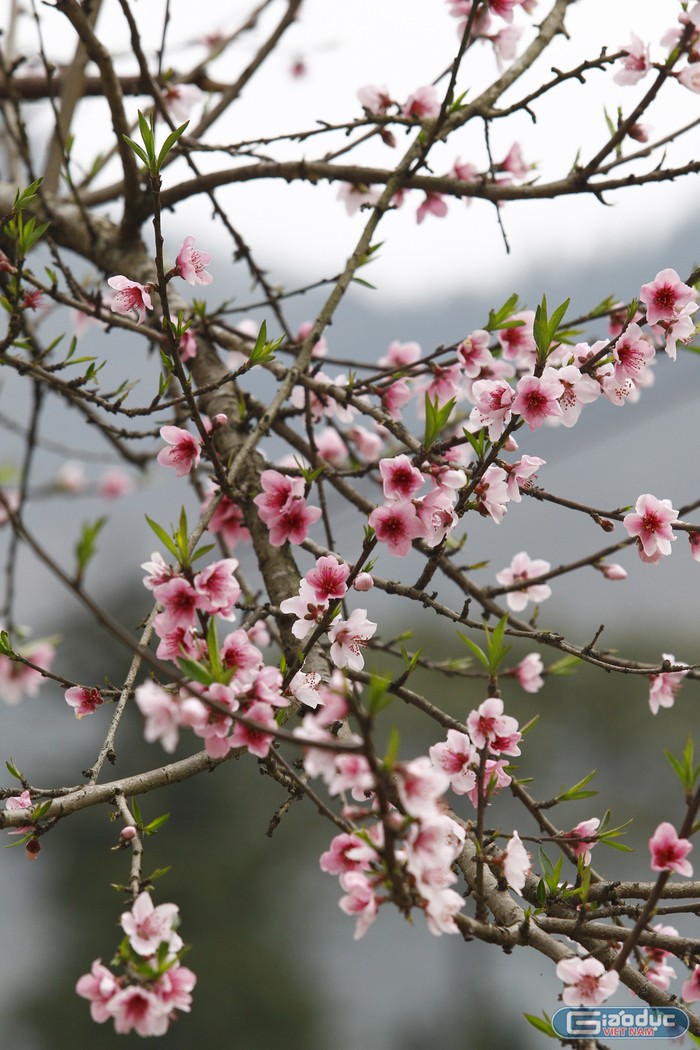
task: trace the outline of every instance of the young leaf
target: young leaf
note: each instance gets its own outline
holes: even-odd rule
[[[173,541],[164,529],[157,523],[145,515],[148,524],[162,543],[175,559],[179,559],[178,551]]]
[[[83,523],[81,534],[75,546],[76,559],[77,563],[76,568],[76,580],[80,582],[88,563],[94,556],[96,552],[96,540],[99,533],[106,522],[107,518],[102,516],[93,523]]]
[[[456,402],[454,398],[449,400],[445,405],[439,406],[437,394],[433,402],[426,392],[425,399],[425,409],[426,419],[423,446],[425,450],[430,449],[447,423]]]
[[[174,145],[184,132],[189,125],[189,121],[186,122],[168,135],[159,152],[156,162],[156,171],[159,171],[168,154]]]
[[[535,1029],[551,1038],[559,1039],[558,1035],[554,1030],[550,1019],[547,1014],[543,1011],[544,1015],[544,1019],[540,1018],[535,1015],[524,1013],[525,1018]]]

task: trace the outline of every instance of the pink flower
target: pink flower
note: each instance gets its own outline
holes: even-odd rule
[[[567,985],[562,994],[563,1001],[569,1006],[597,1006],[609,998],[617,989],[619,982],[619,974],[615,971],[606,972],[603,964],[598,960],[593,958],[581,959],[574,957],[560,960],[556,968],[556,976]]]
[[[521,753],[517,745],[521,737],[516,719],[503,714],[503,700],[496,697],[488,697],[477,709],[470,712],[467,719],[467,726],[471,740],[479,750],[487,746],[494,755],[505,754],[516,756]]]
[[[688,670],[674,672],[664,672],[649,676],[650,685],[649,698],[650,708],[653,714],[657,714],[660,707],[669,708],[674,704],[676,693],[680,690],[684,677],[688,674]],[[672,654],[662,653],[663,660],[675,664],[675,658]]]
[[[134,490],[134,483],[127,473],[120,468],[116,467],[105,470],[99,481],[98,490],[100,497],[106,500],[113,500],[131,494]]]
[[[304,498],[295,498],[290,500],[283,510],[269,523],[269,541],[272,546],[279,547],[288,541],[295,544],[302,544],[306,538],[309,526],[315,523],[321,516],[321,508],[307,506]]]
[[[175,697],[153,681],[144,681],[142,685],[136,688],[134,696],[138,708],[146,720],[145,738],[150,744],[160,739],[164,751],[171,755],[177,746],[178,733],[181,716],[178,703]]]
[[[229,618],[233,607],[239,599],[241,591],[234,574],[238,567],[238,560],[231,558],[226,558],[213,563],[195,575],[194,580],[194,589],[199,596],[198,607],[209,613]]]
[[[421,355],[421,346],[416,342],[410,342],[402,343],[398,341],[393,341],[388,348],[387,354],[378,360],[378,365],[383,368],[400,369],[408,367],[418,361]]]
[[[671,542],[676,540],[670,524],[678,518],[678,511],[674,510],[669,499],[660,500],[648,493],[640,495],[636,502],[635,513],[628,513],[623,520],[623,525],[631,537],[637,537],[647,558],[652,558],[656,555],[671,555]]]
[[[694,62],[687,65],[678,75],[678,79],[681,84],[690,90],[696,93],[700,93],[700,62]]]
[[[517,360],[524,364],[529,363],[536,351],[536,346],[533,335],[534,311],[529,310],[513,314],[508,320],[513,326],[498,331],[497,335],[503,349],[503,357],[508,360]]]
[[[593,402],[599,397],[601,392],[600,387],[596,380],[589,376],[581,373],[575,365],[568,365],[560,369],[546,368],[543,375],[543,379],[556,379],[563,385],[564,391],[559,399],[559,405],[562,411],[561,421],[563,426],[571,427],[578,421],[583,405]]]
[[[448,207],[442,194],[437,193],[427,192],[423,201],[419,206],[416,215],[417,223],[420,224],[429,213],[437,217],[444,217],[447,215]]]
[[[363,108],[371,114],[375,114],[380,115],[385,113],[393,103],[393,101],[386,87],[379,87],[372,85],[367,85],[357,90],[357,96]]]
[[[633,85],[646,75],[650,67],[649,54],[649,49],[636,34],[631,32],[631,43],[620,50],[626,51],[626,57],[622,59],[622,68],[614,75],[613,80],[619,85]]]
[[[168,86],[163,93],[163,101],[174,122],[181,124],[188,120],[191,108],[201,102],[205,95],[195,84],[175,83]]]
[[[59,490],[63,492],[78,493],[83,492],[87,486],[87,480],[83,464],[78,461],[70,460],[64,462],[56,473],[54,480],[54,486]]]
[[[261,701],[256,701],[245,710],[245,716],[259,725],[252,727],[237,720],[230,742],[233,747],[246,747],[249,752],[259,758],[266,758],[274,739],[274,732],[278,729],[273,713],[273,708],[268,704]],[[271,731],[265,733],[264,728]]]
[[[346,891],[346,895],[339,900],[339,907],[348,915],[357,915],[357,921],[354,933],[354,939],[359,939],[363,936],[376,917],[378,907],[373,887],[365,873],[358,871],[351,871],[341,874],[340,880],[342,888]]]
[[[524,583],[528,580],[549,572],[551,567],[550,563],[542,559],[532,560],[526,552],[519,552],[513,557],[510,567],[496,573],[496,578],[501,585],[508,586],[514,583]],[[534,584],[506,594],[506,600],[510,609],[516,612],[522,611],[529,601],[538,602],[544,601],[551,596],[551,588],[546,584]]]
[[[504,875],[509,886],[519,894],[523,891],[527,876],[531,869],[531,858],[521,841],[518,832],[514,831],[509,841],[502,859]]]
[[[179,912],[178,906],[172,903],[155,906],[148,892],[142,892],[135,900],[130,911],[122,913],[120,923],[134,951],[140,955],[148,957],[156,953],[160,945],[165,942],[172,951],[178,951],[182,945],[180,937],[174,932],[173,925]]]
[[[691,555],[695,561],[700,561],[700,532],[692,532],[688,533],[688,537],[691,549]]]
[[[519,143],[515,142],[512,146],[504,160],[499,164],[496,170],[508,173],[515,179],[523,179],[531,169],[524,161]]]
[[[194,250],[194,237],[188,236],[184,240],[176,259],[176,266],[177,274],[192,286],[199,285],[209,285],[213,279],[205,268],[211,261],[211,255]]]
[[[341,599],[347,591],[346,581],[350,571],[348,565],[340,562],[333,556],[323,556],[317,559],[316,566],[306,574],[306,579],[314,591],[317,601],[326,602],[330,599]]]
[[[191,992],[197,981],[196,975],[189,969],[178,964],[168,969],[159,979],[154,986],[154,990],[161,1002],[171,1009],[176,1008],[186,1012],[190,1011],[192,999]]]
[[[535,479],[538,468],[546,464],[546,461],[538,457],[523,455],[519,461],[511,466],[506,468],[508,472],[508,495],[511,500],[517,502],[522,502],[521,490],[530,488]]]
[[[472,387],[472,396],[476,402],[469,419],[469,430],[477,430],[487,426],[489,439],[495,441],[500,438],[511,419],[514,393],[508,383],[503,380],[485,380],[476,380]]]
[[[164,612],[156,623],[156,628],[160,637],[170,633],[178,628],[186,629],[194,625],[196,612],[202,605],[201,597],[187,579],[181,576],[173,576],[170,580],[154,587],[153,592],[155,598],[164,608]]]
[[[415,507],[409,502],[396,502],[389,505],[376,508],[369,516],[369,524],[375,531],[378,541],[387,544],[390,552],[396,556],[403,557],[409,553],[413,540],[424,535],[425,529],[418,517]]]
[[[429,85],[420,88],[411,94],[401,110],[403,116],[407,118],[415,118],[422,120],[436,117],[440,110],[440,102],[434,85]]]
[[[457,346],[457,357],[461,364],[466,378],[477,379],[483,368],[492,364],[493,356],[489,349],[490,334],[484,330],[475,330]]]
[[[103,703],[103,699],[98,689],[76,686],[68,689],[65,694],[65,698],[67,703],[74,708],[75,718],[80,719],[87,715],[94,713],[97,707]]]
[[[693,877],[693,869],[689,861],[685,859],[693,847],[689,840],[679,838],[675,829],[670,822],[661,822],[649,842],[649,846],[651,853],[651,868],[655,871],[670,871],[675,872],[687,878]]]
[[[696,965],[689,979],[683,984],[681,994],[681,999],[687,1003],[694,1002],[700,1000],[700,966]]]
[[[335,619],[328,633],[331,643],[330,655],[336,667],[358,671],[364,667],[364,658],[362,652],[368,641],[374,634],[377,628],[377,624],[368,620],[366,609],[355,609],[347,620]]]
[[[477,509],[482,516],[490,515],[496,523],[500,524],[507,510],[507,504],[510,499],[507,482],[507,475],[501,467],[491,464],[484,472],[480,481],[474,490],[474,495],[477,502]]]
[[[152,310],[152,303],[150,293],[150,285],[144,285],[131,281],[122,275],[117,275],[108,279],[108,285],[118,293],[112,297],[111,310],[116,313],[126,315],[135,310],[138,315],[138,323],[144,322],[146,310]]]
[[[348,215],[352,215],[357,211],[364,206],[369,206],[373,207],[378,201],[380,194],[376,188],[372,188],[360,183],[356,184],[352,183],[341,183],[337,197],[345,204],[346,210]]]
[[[4,655],[0,655],[0,700],[12,706],[17,705],[25,696],[36,697],[43,680],[43,676],[40,671],[27,666],[19,661],[15,661]],[[22,655],[40,668],[49,669],[56,655],[55,647],[47,642],[37,642],[20,651]]]
[[[115,1031],[120,1034],[126,1034],[134,1030],[142,1037],[163,1035],[169,1027],[169,1007],[153,992],[135,983],[118,991],[111,997],[106,1005],[107,1013],[114,1018]]]
[[[321,870],[332,875],[338,875],[344,872],[360,870],[363,866],[363,862],[352,857],[353,852],[363,849],[366,844],[357,835],[344,833],[335,836],[331,843],[331,848],[320,856],[320,864]]]
[[[659,321],[671,321],[676,320],[684,307],[698,299],[695,290],[682,282],[675,270],[669,268],[659,272],[653,281],[642,286],[639,295],[640,300],[646,305],[647,320],[649,324],[655,324]]]
[[[420,500],[414,502],[418,517],[424,529],[423,538],[427,546],[435,548],[453,530],[457,523],[458,519],[454,509],[454,494],[445,489],[437,487]]]
[[[410,501],[426,480],[420,470],[413,466],[407,455],[403,454],[390,459],[383,459],[378,463],[383,483],[383,492],[386,499],[400,501]]]
[[[258,508],[260,519],[269,526],[274,518],[278,517],[292,498],[304,497],[304,479],[300,477],[291,477],[270,469],[262,472],[260,480],[263,491],[252,500]]]
[[[177,426],[170,425],[160,428],[160,436],[167,442],[170,447],[163,449],[158,453],[157,460],[160,465],[174,468],[177,476],[181,477],[189,473],[198,465],[201,455],[202,439]]]
[[[430,758],[434,765],[449,777],[452,790],[459,795],[466,794],[475,788],[476,782],[476,774],[472,766],[478,764],[478,756],[468,735],[456,730],[449,729],[447,733],[447,741],[433,745],[429,749]]]
[[[579,823],[570,831],[565,833],[566,838],[578,839],[582,840],[589,839],[592,841],[578,841],[573,847],[574,855],[583,857],[583,861],[584,865],[589,865],[591,861],[591,850],[597,843],[595,833],[600,824],[599,818],[590,818],[590,819]]]
[[[613,350],[613,358],[615,362],[615,376],[619,380],[631,379],[636,385],[642,380],[646,372],[647,365],[655,356],[654,349],[644,336],[638,325],[633,323],[628,326],[624,333],[618,340]]]
[[[516,395],[511,406],[512,412],[521,415],[529,427],[533,431],[541,426],[547,418],[561,417],[563,412],[558,399],[566,392],[563,383],[553,376],[540,378],[534,376],[523,376],[519,381],[516,388]],[[552,368],[545,371],[555,373]]]
[[[321,622],[329,606],[329,600],[317,598],[316,591],[305,578],[300,581],[299,595],[283,600],[280,605],[280,611],[286,615],[293,615],[298,618],[292,629],[292,635],[302,641],[316,625]]]
[[[107,1005],[121,986],[114,974],[97,959],[93,962],[90,973],[80,977],[76,985],[76,994],[90,1001],[90,1011],[92,1019],[97,1023],[105,1023],[111,1015]]]
[[[524,691],[531,693],[535,693],[539,691],[545,683],[542,677],[543,663],[539,653],[530,653],[520,661],[514,670],[514,674]]]

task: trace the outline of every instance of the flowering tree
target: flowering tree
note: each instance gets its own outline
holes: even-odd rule
[[[340,880],[340,906],[362,938],[385,905],[423,918],[431,932],[539,952],[552,961],[567,1006],[603,1004],[623,984],[652,1007],[684,1002],[691,1032],[700,1036],[698,946],[654,916],[698,908],[690,854],[700,797],[691,746],[670,760],[683,788],[650,838],[646,880],[615,883],[591,865],[594,846],[616,844],[622,830],[595,816],[569,827],[565,802],[590,797],[589,776],[541,803],[512,759],[526,757],[525,728],[505,706],[500,685],[510,677],[528,694],[578,663],[647,680],[653,716],[698,672],[666,652],[642,662],[566,636],[538,610],[558,585],[588,566],[615,582],[627,574],[612,558],[631,547],[650,574],[683,533],[700,561],[700,526],[665,493],[622,494],[615,510],[563,499],[546,488],[545,460],[527,451],[530,434],[547,424],[554,456],[558,427],[572,428],[595,400],[624,428],[626,403],[642,398],[656,358],[674,360],[694,340],[700,271],[681,276],[664,261],[627,303],[609,299],[572,319],[566,303],[484,302],[482,326],[436,348],[396,340],[350,368],[334,359],[325,334],[351,284],[362,283],[395,212],[411,212],[420,230],[478,199],[493,205],[496,237],[506,203],[611,193],[697,174],[700,162],[666,159],[699,120],[651,131],[643,120],[659,96],[700,93],[700,4],[664,2],[665,35],[649,44],[635,36],[548,73],[547,51],[562,41],[571,0],[454,0],[430,17],[455,19],[454,49],[432,81],[396,98],[389,86],[359,84],[352,118],[267,133],[221,145],[252,81],[264,77],[288,32],[300,33],[301,0],[264,0],[235,28],[168,52],[177,24],[166,2],[160,25],[129,0],[108,4],[58,0],[47,8],[12,6],[0,76],[6,178],[0,183],[2,304],[7,315],[0,364],[26,385],[30,417],[23,458],[0,492],[6,567],[0,643],[0,697],[7,703],[59,687],[77,718],[105,718],[104,744],[79,785],[36,787],[42,778],[8,757],[0,826],[19,838],[29,859],[87,807],[105,806],[122,821],[117,845],[130,853],[118,950],[109,967],[99,960],[76,983],[96,1022],[141,1035],[161,1035],[192,1002],[196,976],[184,963],[177,908],[144,873],[144,854],[161,821],[144,822],[138,797],[168,784],[189,780],[241,756],[279,784],[281,820],[288,800],[300,798],[329,822],[329,843],[319,867]],[[130,491],[136,469],[175,472],[188,508],[147,509],[156,549],[119,568],[153,593],[146,625],[120,621],[90,594],[89,573],[105,518],[83,524],[70,565],[32,527],[33,482],[45,404],[68,403],[115,458],[99,485],[105,500]],[[271,280],[223,198],[228,187],[262,181],[313,184],[313,197],[333,189],[339,228],[352,221],[357,241],[335,277],[317,282],[326,297],[314,320],[292,326],[288,306],[309,287],[281,288]],[[54,644],[25,635],[16,622],[20,548],[39,560],[125,649],[123,679],[117,687],[85,681],[79,667],[56,674]],[[516,139],[501,161],[490,142],[568,84],[605,77],[622,102],[594,149],[544,182]],[[544,554],[549,505],[590,518],[607,541],[559,566],[521,549],[485,583],[478,567],[459,564],[466,531],[477,515],[496,526],[527,500],[539,502]],[[192,201],[212,215],[254,288],[252,304],[232,306],[204,222],[180,242],[168,230]],[[442,663],[379,630],[380,594],[404,599],[398,617],[411,627],[427,609],[454,638],[454,657]],[[393,701],[432,727],[428,753],[408,756],[395,732],[382,747]],[[152,769],[119,775],[119,728],[137,718],[154,750]],[[440,675],[458,676],[480,690],[479,700],[454,714],[437,701]],[[56,475],[53,492],[69,498],[87,485],[81,465],[68,460]],[[126,344],[145,348],[152,369],[138,387],[120,360]],[[101,380],[102,362],[88,352],[91,325],[121,372],[114,388]],[[505,831],[497,813],[505,791],[522,805],[522,823]],[[110,55],[110,17],[128,28],[129,54]],[[421,695],[410,680],[421,667],[436,677],[433,695]],[[334,538],[347,509],[354,529],[342,551]],[[476,127],[483,143],[467,161],[458,155]],[[52,50],[54,39],[69,39],[74,57],[66,64]],[[509,658],[510,638],[532,649],[519,663]],[[52,121],[48,147],[37,131],[39,113]],[[382,655],[403,661],[394,675],[382,672]],[[543,1033],[554,1034],[548,1015],[529,1019]],[[438,159],[451,152],[450,170],[437,174]],[[606,337],[583,341],[598,324]]]

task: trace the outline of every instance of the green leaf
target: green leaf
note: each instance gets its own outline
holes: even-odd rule
[[[367,706],[370,714],[373,718],[393,702],[394,698],[388,691],[388,687],[391,681],[391,677],[372,674],[367,689]]]
[[[551,1038],[559,1039],[558,1035],[554,1030],[549,1016],[543,1010],[544,1019],[540,1018],[535,1015],[524,1013],[525,1018],[535,1029]]]
[[[215,617],[211,616],[207,633],[207,649],[212,669],[216,676],[223,669],[220,657]]]
[[[148,118],[140,111],[138,111],[138,121],[140,133],[148,156],[149,166],[151,166],[155,158],[155,147],[153,127],[153,117]]]
[[[24,779],[21,773],[15,765],[12,757],[5,762],[6,767],[11,776],[18,780],[22,783],[24,783]]]
[[[425,414],[426,418],[423,447],[426,451],[430,449],[447,423],[457,400],[452,398],[444,405],[440,407],[437,394],[433,402],[426,392],[425,399]]]
[[[561,676],[575,674],[577,666],[582,661],[579,657],[572,655],[567,655],[549,665],[546,669],[548,675],[559,675]]]
[[[149,159],[141,146],[128,136],[124,134],[122,137],[131,150],[138,156],[146,167],[150,169]]]
[[[551,318],[548,317],[546,296],[543,295],[541,304],[536,308],[533,326],[533,335],[537,348],[537,357],[540,364],[544,363],[551,352],[555,347],[553,345],[556,334],[570,303],[570,299],[559,305],[555,310]]]
[[[107,520],[106,516],[102,516],[93,523],[83,523],[81,534],[75,546],[75,551],[77,563],[76,568],[76,580],[80,582],[84,574],[86,568],[89,562],[94,556],[96,552],[96,543],[97,537]]]
[[[16,660],[17,656],[10,643],[8,631],[4,630],[0,630],[0,654],[5,656],[12,660]]]
[[[572,787],[559,793],[556,798],[556,802],[569,801],[580,799],[597,795],[597,791],[588,791],[582,790],[593,778],[596,774],[597,770],[595,769]]]
[[[176,559],[179,559],[178,551],[173,541],[165,530],[157,523],[145,515],[146,521],[165,547]]]
[[[497,311],[489,310],[489,316],[487,324],[483,327],[489,332],[509,327],[523,326],[524,322],[520,320],[512,321],[506,324],[513,313],[518,312],[518,296],[515,292]]]
[[[458,631],[458,635],[463,642],[474,654],[476,656],[487,671],[489,670],[489,658],[479,646],[465,635]]]
[[[33,808],[31,815],[31,823],[35,824],[47,813],[51,806],[52,800],[48,799],[40,803]]]
[[[170,814],[166,813],[156,818],[147,825],[143,827],[144,834],[149,835],[155,834],[158,830],[169,818]]]
[[[399,732],[394,726],[391,731],[386,753],[382,763],[385,770],[389,771],[393,769],[399,749]]]
[[[201,664],[184,657],[178,657],[177,663],[183,673],[193,680],[207,687],[214,683],[215,679],[210,670],[205,667]]]
[[[161,148],[156,161],[156,171],[159,171],[167,156],[170,151],[189,125],[189,121],[186,121],[185,123],[170,133],[165,140]]]
[[[192,562],[203,556],[213,549],[217,544],[207,544],[197,548],[192,554],[190,560]]]

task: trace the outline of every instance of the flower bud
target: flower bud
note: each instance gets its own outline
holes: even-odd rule
[[[362,572],[358,574],[353,583],[353,588],[358,591],[363,592],[371,590],[375,584],[372,577],[368,572]]]

